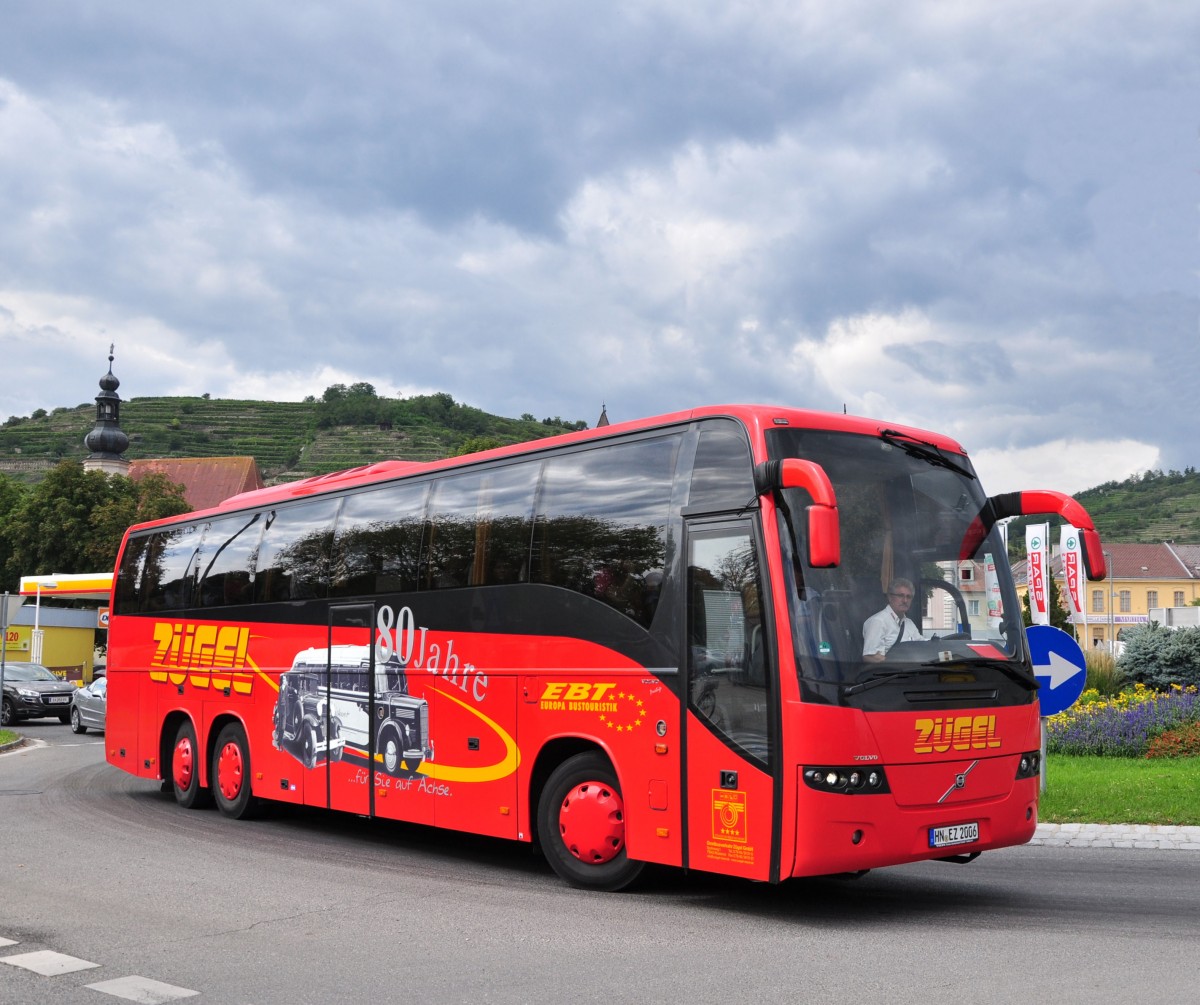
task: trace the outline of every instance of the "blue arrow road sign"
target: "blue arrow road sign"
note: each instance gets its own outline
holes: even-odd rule
[[[1083,692],[1086,682],[1086,665],[1083,650],[1070,635],[1058,628],[1044,625],[1033,625],[1026,629],[1034,673],[1041,687],[1039,691],[1040,713],[1043,717],[1052,716],[1070,707]]]

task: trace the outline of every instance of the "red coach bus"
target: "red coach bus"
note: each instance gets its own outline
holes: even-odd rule
[[[859,418],[764,406],[714,406],[431,463],[386,462],[239,495],[210,510],[130,528],[117,563],[109,626],[107,759],[135,775],[168,781],[184,808],[213,801],[226,816],[248,817],[262,800],[278,800],[539,843],[555,872],[578,887],[620,889],[651,862],[769,881],[932,859],[967,861],[982,851],[1029,841],[1037,821],[1040,734],[1037,689],[997,521],[1028,512],[1057,512],[1081,529],[1090,577],[1104,578],[1099,538],[1082,506],[1053,491],[986,497],[961,446],[944,436]],[[887,592],[914,598],[914,627],[864,656],[864,623],[888,604]]]

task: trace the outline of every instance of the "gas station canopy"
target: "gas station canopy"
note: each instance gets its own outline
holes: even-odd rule
[[[113,573],[91,574],[54,574],[21,577],[19,591],[22,596],[76,599],[107,600],[111,592]]]

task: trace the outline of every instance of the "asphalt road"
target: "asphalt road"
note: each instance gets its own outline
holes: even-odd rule
[[[1200,852],[1029,847],[988,853],[969,866],[929,863],[874,872],[859,880],[804,880],[773,887],[668,871],[655,872],[633,892],[600,896],[571,890],[526,846],[296,808],[279,808],[255,822],[229,822],[213,811],[183,811],[155,785],[123,774],[103,763],[102,736],[76,737],[57,723],[21,725],[39,745],[0,755],[0,1003],[162,1002],[196,991],[191,1000],[222,1003],[331,1002],[876,1002],[885,1003],[1197,1001],[1200,997],[1193,959],[1200,936]],[[8,963],[12,956],[50,968],[63,963],[58,953],[95,966],[50,976]]]

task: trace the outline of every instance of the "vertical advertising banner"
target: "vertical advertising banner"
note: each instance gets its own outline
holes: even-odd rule
[[[1047,544],[1048,524],[1044,524],[1026,526],[1027,565],[1028,573],[1028,593],[1030,606],[1032,624],[1049,625],[1047,570],[1048,564]]]
[[[1004,614],[1001,594],[994,556],[990,553],[985,553],[984,559],[985,565],[985,587],[987,608],[988,626],[994,632],[998,633]]]
[[[1079,531],[1067,523],[1061,527],[1060,544],[1065,590],[1071,624],[1086,624],[1084,615],[1085,575],[1083,564]]]

